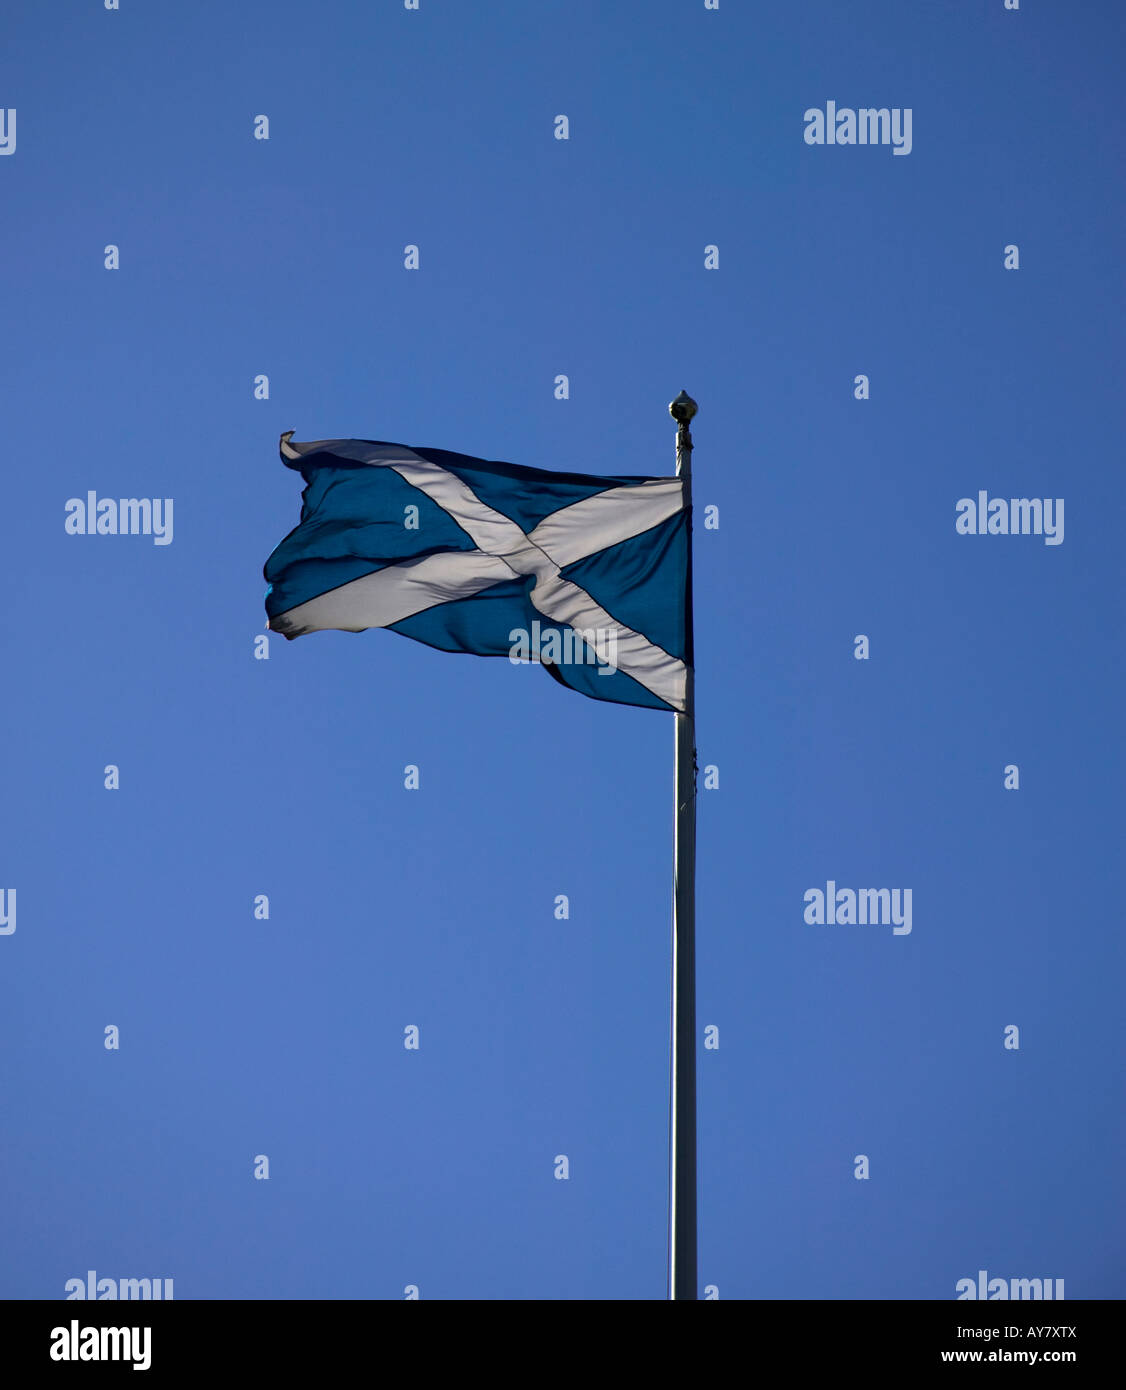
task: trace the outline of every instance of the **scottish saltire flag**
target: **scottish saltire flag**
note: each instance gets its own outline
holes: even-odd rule
[[[688,603],[689,521],[680,478],[599,476],[547,471],[432,449],[378,441],[335,440],[295,443],[289,430],[279,442],[282,460],[305,480],[300,524],[274,549],[266,563],[268,627],[290,639],[318,630],[387,628],[442,650],[539,662],[562,684],[594,698],[667,710],[685,709],[686,665],[691,659]]]

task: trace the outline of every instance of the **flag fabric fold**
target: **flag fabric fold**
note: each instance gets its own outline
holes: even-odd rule
[[[561,683],[592,698],[683,712],[692,633],[687,605],[691,529],[681,479],[552,472],[440,450],[367,440],[293,441],[291,430],[280,437],[281,460],[305,479],[301,520],[265,562],[267,626],[290,640],[316,630],[386,628],[440,649],[539,662]]]

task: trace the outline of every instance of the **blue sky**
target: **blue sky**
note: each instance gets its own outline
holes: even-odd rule
[[[435,651],[389,632],[315,633],[256,659],[267,554],[298,521],[301,480],[277,460],[277,436],[381,438],[551,469],[626,475],[673,471],[669,401],[684,386],[696,399],[695,496],[720,522],[695,536],[698,758],[720,775],[698,804],[698,1016],[721,1040],[699,1056],[699,1279],[725,1299],[952,1299],[963,1276],[1064,1278],[1068,1299],[1124,1297],[1120,893],[1122,621],[1122,71],[1126,15],[1118,5],[828,3],[454,3],[101,5],[22,2],[0,22],[0,108],[16,108],[16,150],[0,160],[5,236],[0,377],[7,455],[0,538],[6,584],[1,888],[17,891],[16,931],[0,937],[0,1296],[59,1299],[73,1276],[174,1278],[175,1298],[384,1298],[659,1299],[665,1295],[672,716],[583,699],[531,668]],[[174,500],[174,540],[66,534],[65,502],[88,493]],[[802,114],[827,103],[912,110],[913,148],[807,145]],[[806,924],[803,894],[828,882],[912,890],[913,928]],[[957,500],[988,496],[1065,499],[1065,539],[955,533]]]

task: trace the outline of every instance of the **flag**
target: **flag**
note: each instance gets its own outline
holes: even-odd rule
[[[560,683],[595,699],[683,712],[691,641],[689,593],[690,526],[682,479],[556,472],[382,441],[335,440],[295,443],[290,430],[280,437],[281,458],[305,480],[300,524],[271,552],[265,566],[268,628],[290,639],[318,630],[388,628],[439,649],[541,663]]]

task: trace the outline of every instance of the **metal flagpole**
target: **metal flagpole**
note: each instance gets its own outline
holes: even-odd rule
[[[686,684],[684,713],[675,713],[674,892],[672,947],[672,1037],[670,1091],[670,1186],[669,1299],[697,1300],[696,1070],[695,949],[695,858],[696,760],[694,714],[694,663],[692,619],[691,464],[692,442],[689,425],[699,407],[683,390],[668,408],[677,425],[676,473],[684,482],[684,502],[689,517],[687,583]]]

